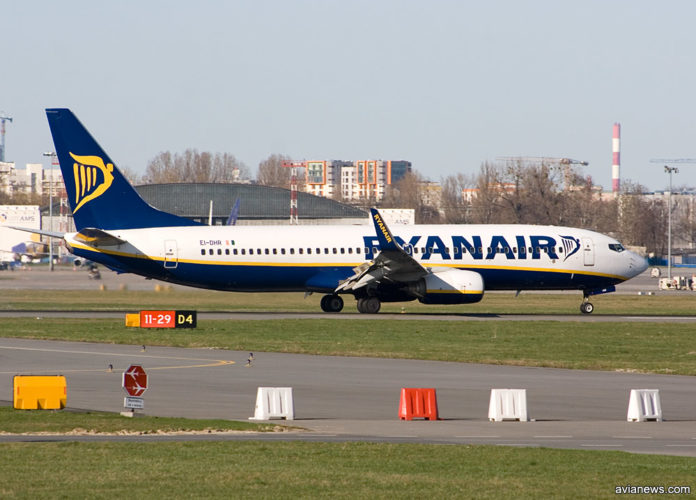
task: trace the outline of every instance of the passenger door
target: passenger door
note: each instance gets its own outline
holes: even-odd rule
[[[592,238],[582,238],[583,252],[583,258],[585,266],[594,266],[595,259],[594,254],[594,244]]]

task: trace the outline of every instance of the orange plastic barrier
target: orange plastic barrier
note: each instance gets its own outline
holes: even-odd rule
[[[438,410],[436,392],[435,388],[402,388],[399,409],[399,418],[402,420],[411,420],[414,418],[424,418],[430,420],[438,420]]]

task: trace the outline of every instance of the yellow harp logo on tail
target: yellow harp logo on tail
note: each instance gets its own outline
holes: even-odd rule
[[[74,214],[86,203],[101,196],[111,185],[113,181],[113,164],[109,163],[105,165],[103,159],[97,156],[81,156],[70,153],[70,156],[76,161],[73,165],[73,169],[75,188],[75,208],[73,212]]]

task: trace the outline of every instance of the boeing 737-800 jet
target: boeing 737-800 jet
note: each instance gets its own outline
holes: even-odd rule
[[[646,270],[646,260],[625,248],[615,239],[592,231],[565,227],[525,225],[400,225],[389,228],[377,210],[371,209],[371,224],[360,226],[206,226],[154,208],[144,201],[69,109],[47,109],[47,116],[77,229],[77,233],[42,233],[62,238],[73,254],[102,264],[115,271],[136,274],[168,282],[216,290],[259,292],[297,291],[324,293],[320,306],[327,312],[340,312],[343,307],[343,296],[353,295],[360,313],[378,313],[382,302],[418,300],[426,304],[464,304],[481,301],[485,290],[579,290],[583,292],[582,313],[592,313],[591,295],[614,291],[614,286]]]

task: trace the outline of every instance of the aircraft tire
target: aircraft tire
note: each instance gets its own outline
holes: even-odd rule
[[[336,295],[325,295],[321,300],[321,307],[324,312],[337,313],[341,311],[344,305],[344,301],[340,296]]]
[[[369,297],[365,298],[358,299],[357,308],[360,313],[370,314],[374,314],[378,313],[381,307],[381,301],[376,297]]]
[[[594,306],[592,303],[588,302],[583,302],[580,307],[581,312],[585,314],[591,314],[594,310]]]

